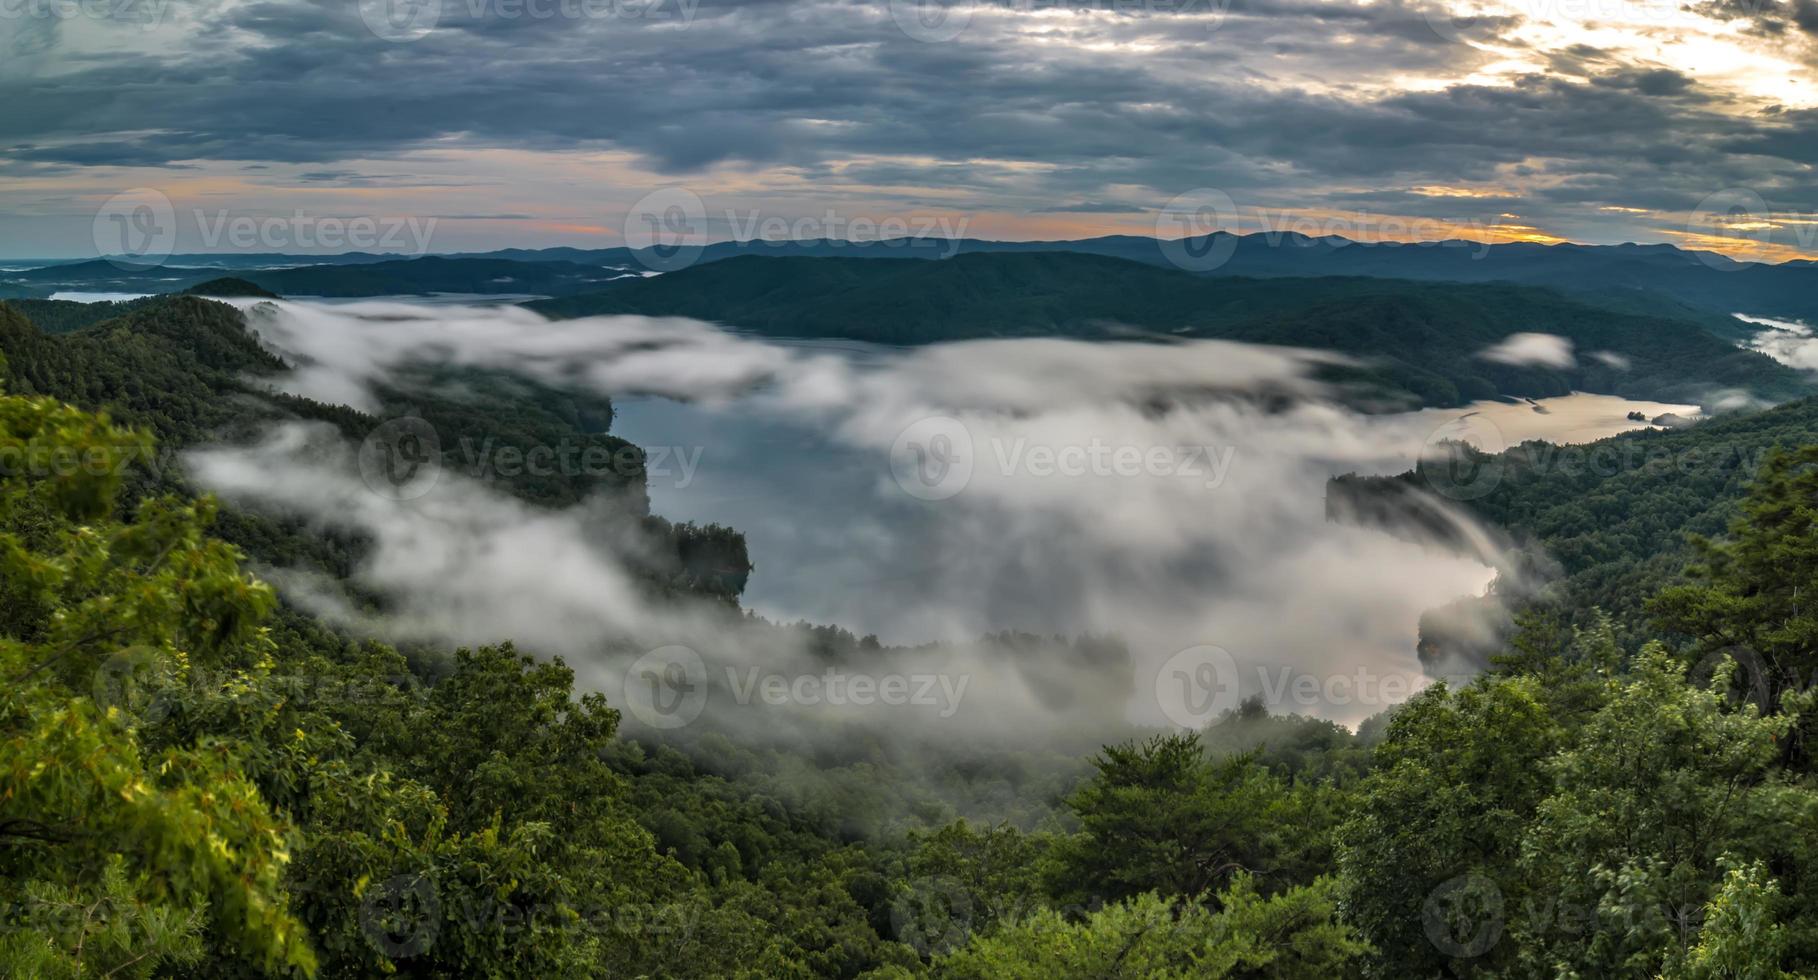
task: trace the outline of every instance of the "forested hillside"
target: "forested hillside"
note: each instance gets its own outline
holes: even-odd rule
[[[20,303],[24,309],[67,328],[49,336],[6,304],[0,304],[0,353],[6,354],[5,384],[14,393],[47,395],[112,414],[116,420],[153,433],[161,446],[152,463],[129,477],[129,497],[183,491],[178,452],[207,440],[247,440],[275,420],[303,420],[330,424],[349,440],[362,440],[390,417],[422,418],[437,433],[444,466],[463,474],[473,469],[473,445],[524,452],[539,446],[571,446],[577,453],[594,449],[614,465],[578,470],[524,468],[506,475],[494,467],[471,475],[535,504],[562,507],[604,490],[621,502],[619,516],[667,543],[668,556],[651,566],[654,577],[712,587],[733,596],[743,588],[744,572],[726,575],[724,570],[747,568],[742,539],[726,529],[674,526],[647,511],[641,450],[607,433],[613,416],[607,399],[558,392],[525,380],[476,372],[412,378],[380,392],[383,404],[375,416],[286,394],[258,380],[285,366],[247,331],[243,314],[231,307],[196,297],[176,296],[102,305],[86,317],[61,304]],[[261,561],[286,565],[320,548],[315,535],[252,515],[228,512],[227,536]],[[310,562],[344,575],[348,555]]]
[[[1339,374],[1346,380],[1371,382],[1387,394],[1425,405],[1449,406],[1498,395],[1540,397],[1584,390],[1663,400],[1699,401],[1722,389],[1743,389],[1774,400],[1811,390],[1799,373],[1713,334],[1707,317],[1665,315],[1672,305],[1619,295],[1603,306],[1543,289],[1506,285],[1460,285],[1360,278],[1284,279],[1206,278],[1111,258],[1064,253],[964,255],[942,262],[883,262],[855,259],[739,257],[649,279],[625,280],[602,292],[533,302],[528,307],[551,316],[629,314],[689,316],[771,336],[838,338],[907,345],[987,337],[1056,336],[1099,338],[1142,332],[1168,337],[1219,338],[1338,351],[1359,358],[1359,368]],[[1538,332],[1567,337],[1578,351],[1573,366],[1494,363],[1481,353],[1513,334]]]
[[[431,256],[408,258],[384,256],[356,262],[323,261],[316,257],[294,256],[288,268],[240,268],[236,278],[267,294],[342,297],[448,293],[473,294],[560,295],[597,289],[622,273],[593,264],[584,265],[559,261],[520,262],[512,260]],[[15,272],[0,272],[0,297],[40,299],[59,291],[89,291],[163,293],[190,291],[222,278],[222,269],[212,265],[185,266],[177,263],[140,265],[117,261],[96,260]],[[232,292],[214,291],[212,295],[257,295],[241,287]]]
[[[1762,461],[1775,450],[1790,451],[1818,441],[1818,399],[1804,399],[1761,411],[1722,417],[1683,430],[1643,429],[1588,444],[1562,447],[1539,441],[1521,444],[1496,457],[1466,451],[1456,458],[1424,460],[1416,469],[1392,478],[1346,476],[1333,480],[1330,493],[1334,508],[1370,514],[1379,504],[1403,513],[1408,489],[1437,495],[1490,525],[1507,531],[1533,555],[1531,587],[1542,589],[1534,609],[1569,624],[1586,625],[1598,609],[1612,617],[1620,637],[1631,643],[1651,634],[1647,599],[1679,578],[1696,554],[1692,536],[1719,537],[1737,512],[1741,500]]]
[[[1818,972],[1818,775],[1807,737],[1818,633],[1799,600],[1818,570],[1818,449],[1725,465],[1675,491],[1651,461],[1606,478],[1554,485],[1556,511],[1518,461],[1478,511],[1558,546],[1569,564],[1669,547],[1684,526],[1718,532],[1692,579],[1612,572],[1606,593],[1581,590],[1562,600],[1578,630],[1535,623],[1513,639],[1499,669],[1455,691],[1438,684],[1355,732],[1246,705],[1200,732],[1139,731],[1071,759],[963,740],[929,746],[860,727],[814,743],[714,728],[683,741],[620,738],[618,706],[580,688],[571,667],[512,647],[403,652],[299,614],[245,567],[249,554],[307,560],[320,535],[195,498],[155,446],[237,437],[258,418],[311,418],[360,436],[376,418],[263,390],[275,363],[229,306],[179,296],[64,334],[44,335],[16,312],[0,308],[0,677],[0,967],[16,976],[954,977],[1781,977]],[[524,438],[604,436],[607,407],[532,389],[487,389],[477,405],[437,406],[428,387],[407,393],[439,426]],[[1813,443],[1811,405],[1632,440],[1682,451]],[[802,625],[829,663],[876,653],[876,642]],[[586,488],[562,482],[500,485],[534,504],[571,501]],[[1765,668],[1765,701],[1722,658],[1729,651]],[[997,806],[998,820],[966,820],[950,800],[965,795]],[[1605,501],[1634,494],[1633,525],[1616,522]],[[320,554],[325,569],[359,554],[353,540]],[[1624,610],[1621,635],[1590,604]],[[1110,657],[1114,645],[1081,643],[1076,656]],[[683,574],[671,588],[715,592]]]

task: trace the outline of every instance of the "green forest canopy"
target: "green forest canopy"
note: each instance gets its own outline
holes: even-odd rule
[[[855,759],[780,760],[719,737],[684,747],[619,738],[615,707],[576,689],[571,669],[504,647],[405,654],[331,629],[285,606],[243,566],[254,550],[342,568],[360,542],[330,544],[189,495],[152,442],[182,445],[246,412],[245,377],[271,364],[218,303],[176,298],[67,335],[47,336],[2,310],[7,395],[0,396],[0,790],[0,967],[17,976],[788,976],[869,977],[1798,976],[1818,971],[1818,796],[1809,732],[1818,629],[1800,599],[1818,565],[1818,449],[1775,452],[1755,475],[1732,466],[1713,493],[1733,502],[1682,522],[1719,521],[1685,570],[1655,589],[1624,637],[1595,609],[1573,609],[1578,627],[1524,629],[1497,670],[1454,692],[1439,685],[1357,732],[1246,707],[1202,733],[1145,734],[1108,746],[1049,784],[1023,783],[1047,808],[1001,824],[959,820],[931,794],[905,807],[918,826],[856,830],[845,817],[881,788],[914,794],[913,780]],[[1644,438],[1818,443],[1804,403],[1727,424]],[[1670,534],[1672,483],[1643,468],[1614,485]],[[580,426],[581,406],[531,397],[513,426]],[[947,778],[995,782],[1028,762],[986,754]],[[280,399],[272,404],[359,432],[370,416]],[[526,484],[510,491],[559,505],[577,488]],[[665,587],[712,592],[726,585],[670,569]],[[1532,473],[1504,475],[1512,521]],[[824,780],[777,778],[820,767]],[[1533,516],[1536,535],[1566,534]]]

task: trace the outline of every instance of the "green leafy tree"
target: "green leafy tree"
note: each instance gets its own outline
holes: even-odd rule
[[[1818,673],[1818,445],[1768,454],[1724,541],[1694,539],[1700,560],[1687,569],[1697,581],[1665,590],[1648,606],[1664,629],[1695,638],[1699,653],[1731,655],[1740,661],[1739,692],[1759,701],[1764,710],[1777,710],[1784,694],[1810,689]],[[1806,731],[1798,728],[1787,748],[1792,755],[1805,754]]]
[[[1730,869],[1720,889],[1705,909],[1699,941],[1689,955],[1683,972],[1687,980],[1788,980],[1796,975],[1780,968],[1787,946],[1786,928],[1779,921],[1779,907],[1785,902],[1777,885],[1760,862]]]
[[[1238,874],[1216,900],[1217,911],[1195,902],[1181,905],[1152,894],[1140,895],[1076,919],[1054,910],[1042,910],[935,960],[927,973],[942,980],[1188,980],[1192,978],[1254,978],[1260,980],[1343,977],[1354,974],[1357,961],[1369,949],[1336,919],[1336,885],[1328,878],[1269,897],[1261,896],[1249,874]]]
[[[1107,746],[1094,761],[1096,776],[1066,801],[1081,829],[1055,844],[1053,892],[1065,902],[1113,901],[1152,891],[1170,898],[1193,898],[1212,892],[1239,871],[1258,873],[1273,870],[1275,835],[1286,815],[1286,786],[1247,754],[1210,761],[1196,734],[1155,735],[1144,742]]]
[[[1786,716],[1760,717],[1752,704],[1734,710],[1718,692],[1685,683],[1686,666],[1654,644],[1641,653],[1631,674],[1615,682],[1606,703],[1546,765],[1554,791],[1538,804],[1522,842],[1523,865],[1536,899],[1523,915],[1510,917],[1511,938],[1535,970],[1563,963],[1591,976],[1648,976],[1679,963],[1698,941],[1704,908],[1723,881],[1726,856],[1783,861],[1798,860],[1804,847],[1788,837],[1785,814],[1811,808],[1810,789],[1789,783],[1776,770],[1777,746],[1791,722]]]
[[[1521,836],[1534,809],[1552,790],[1552,777],[1544,765],[1559,746],[1563,734],[1546,709],[1539,684],[1531,678],[1485,680],[1453,693],[1443,685],[1432,685],[1391,716],[1385,740],[1375,749],[1375,770],[1361,785],[1354,811],[1340,832],[1340,862],[1345,885],[1344,914],[1365,940],[1382,951],[1381,976],[1461,975],[1503,962],[1512,951],[1500,942],[1502,924],[1486,919],[1459,924],[1454,913],[1470,914],[1524,898],[1520,874]]]
[[[293,827],[262,800],[234,741],[207,737],[185,745],[147,746],[139,733],[156,704],[134,703],[138,685],[203,669],[249,678],[269,669],[274,645],[258,624],[275,601],[269,589],[239,572],[235,550],[206,536],[212,505],[165,498],[146,501],[129,522],[112,518],[114,501],[127,465],[149,453],[149,439],[48,399],[3,397],[0,408],[0,669],[0,878],[25,897],[6,948],[44,975],[147,975],[161,967],[195,960],[197,935],[261,968],[312,971],[316,961],[282,882],[298,841]]]

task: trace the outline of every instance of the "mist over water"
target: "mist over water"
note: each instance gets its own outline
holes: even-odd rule
[[[662,447],[665,465],[648,480],[653,509],[673,519],[731,524],[747,535],[757,566],[744,597],[755,610],[776,618],[834,622],[896,642],[941,640],[891,592],[907,588],[921,594],[940,589],[951,572],[942,546],[943,522],[955,514],[897,491],[887,454],[848,445],[821,428],[749,400],[712,406],[663,398],[630,398],[617,401],[616,433],[644,447]],[[1668,412],[1696,419],[1699,407],[1578,393],[1534,402],[1480,402],[1461,409],[1434,409],[1363,421],[1377,426],[1383,441],[1381,454],[1352,457],[1332,473],[1309,471],[1307,485],[1281,486],[1285,504],[1321,514],[1324,478],[1336,472],[1387,474],[1408,470],[1430,435],[1459,420],[1458,436],[1487,451],[1499,451],[1531,438],[1576,445],[1648,425],[1626,417],[1633,410],[1652,418]],[[972,629],[1057,629],[1022,615],[1013,583],[1001,583],[989,592]],[[889,349],[847,342],[794,341],[792,345],[875,360],[889,355]],[[1241,466],[1268,448],[1245,438],[1226,446],[1225,466]],[[1205,505],[1219,506],[1218,487],[1206,487]],[[681,465],[690,449],[700,451],[692,469]],[[1038,603],[1036,615],[1053,613]]]
[[[615,396],[615,432],[648,450],[653,511],[674,520],[729,524],[746,534],[756,568],[744,601],[763,616],[836,624],[891,644],[945,643],[923,660],[975,681],[960,723],[1032,733],[1071,722],[1051,705],[1096,702],[1132,723],[1159,725],[1178,719],[1156,690],[1186,651],[1218,650],[1224,703],[1263,693],[1273,708],[1357,723],[1428,683],[1415,652],[1421,612],[1485,589],[1497,572],[1482,561],[1325,519],[1324,484],[1331,474],[1406,470],[1450,413],[1366,417],[1337,404],[1311,375],[1331,354],[1207,341],[1170,344],[1017,340],[956,343],[911,349],[761,340],[690,320],[617,317],[551,322],[519,309],[384,303],[331,305],[290,302],[249,306],[251,325],[298,368],[281,387],[362,408],[374,403],[370,387],[423,364],[501,369]],[[361,531],[374,545],[356,580],[394,600],[392,619],[358,624],[382,634],[472,643],[511,639],[579,663],[583,679],[609,691],[625,676],[624,652],[681,644],[719,661],[776,666],[805,658],[695,607],[651,604],[631,585],[626,556],[596,531],[604,501],[560,512],[529,508],[447,471],[423,498],[398,500],[369,492],[345,462],[324,464],[317,433],[280,431],[260,447],[210,450],[193,457],[198,480],[227,498]],[[1117,637],[1131,662],[1039,678],[1035,667],[974,658],[962,645],[994,630]],[[1551,411],[1497,405],[1586,432],[1625,406],[1576,395]],[[333,617],[357,619],[293,578],[288,585]],[[1282,692],[1299,679],[1323,693],[1291,699]]]
[[[1748,346],[1792,367],[1810,371],[1818,369],[1818,337],[1814,337],[1812,327],[1801,321],[1738,314],[1733,314],[1739,320],[1764,328],[1751,339]]]

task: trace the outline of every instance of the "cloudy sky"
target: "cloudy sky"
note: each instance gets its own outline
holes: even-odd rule
[[[1777,259],[1818,255],[1818,0],[998,0],[974,4],[877,0],[0,0],[0,257],[94,255],[100,214],[116,194],[153,189],[173,204],[180,250],[321,251],[320,223],[365,218],[380,236],[414,218],[433,252],[545,245],[616,246],[647,194],[678,186],[699,197],[713,238],[823,232],[861,238],[885,221],[927,233],[1022,239],[1181,232],[1167,222],[1170,201],[1217,191],[1235,204],[1227,229],[1332,232],[1352,237],[1671,242]],[[395,233],[372,250],[411,251],[418,239]],[[233,221],[258,223],[254,238],[224,239]]]

